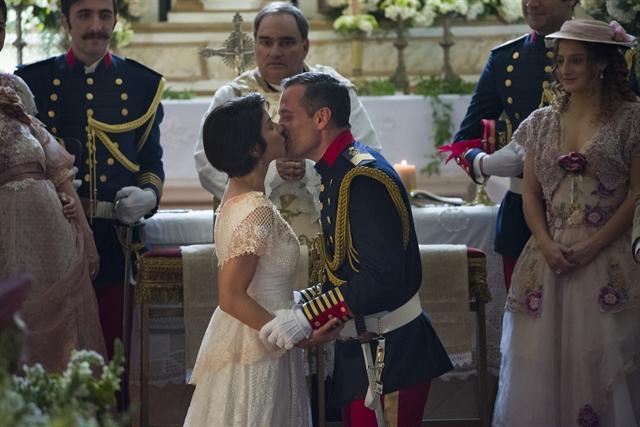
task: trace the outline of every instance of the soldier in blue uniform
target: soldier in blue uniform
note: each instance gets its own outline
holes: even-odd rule
[[[123,304],[124,254],[122,237],[116,222],[132,224],[155,211],[161,196],[164,177],[159,127],[163,114],[160,102],[164,81],[161,75],[134,61],[113,55],[108,51],[109,41],[117,19],[116,0],[61,0],[62,24],[71,37],[71,49],[65,54],[19,68],[16,72],[26,82],[33,92],[39,113],[38,117],[76,159],[77,177],[83,183],[78,190],[86,214],[89,218],[100,257],[100,269],[94,281],[104,335],[111,357],[114,339],[121,336]]]
[[[429,320],[421,308],[417,292],[421,284],[421,265],[417,240],[406,190],[395,171],[380,154],[355,140],[349,130],[350,106],[348,88],[327,74],[309,72],[284,80],[279,113],[289,156],[309,158],[317,162],[315,166],[321,177],[320,198],[322,238],[321,250],[324,267],[322,283],[301,292],[301,297],[293,309],[277,311],[274,319],[261,328],[261,337],[281,346],[290,347],[334,317],[347,321],[335,348],[335,363],[332,397],[341,406],[344,426],[376,426],[376,412],[381,417],[380,394],[385,404],[384,417],[389,425],[419,426],[427,399],[430,381],[451,369],[452,365]],[[365,358],[370,358],[372,369],[365,369]]]
[[[515,144],[509,144],[512,134],[521,122],[534,110],[543,106],[550,101],[550,93],[547,87],[553,79],[553,52],[545,47],[544,36],[558,30],[563,22],[571,18],[577,0],[522,0],[523,15],[533,31],[493,49],[485,66],[459,130],[454,137],[454,141],[467,141],[483,137],[497,150],[492,154],[488,154],[477,148],[468,149],[456,160],[476,183],[482,183],[490,175],[511,177],[510,188],[500,206],[496,228],[495,251],[503,256],[505,283],[508,289],[515,263],[531,234],[525,221],[522,206],[522,190],[523,150]]]

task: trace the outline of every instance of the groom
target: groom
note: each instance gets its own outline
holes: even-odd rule
[[[279,112],[288,156],[295,158],[308,158],[317,162],[315,167],[321,177],[320,198],[324,272],[322,283],[301,292],[303,299],[290,310],[281,310],[260,331],[260,337],[285,348],[292,346],[335,317],[347,321],[336,344],[333,397],[341,407],[344,426],[377,426],[383,417],[388,426],[420,426],[431,380],[450,370],[452,365],[426,315],[422,310],[417,292],[421,284],[421,268],[418,245],[407,195],[398,175],[381,155],[354,139],[350,131],[350,106],[348,88],[329,74],[308,72],[284,80]],[[365,365],[374,365],[368,372]]]

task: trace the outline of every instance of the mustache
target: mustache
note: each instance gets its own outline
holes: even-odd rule
[[[80,37],[84,40],[93,39],[110,39],[110,35],[105,32],[101,31],[91,31],[84,34]]]

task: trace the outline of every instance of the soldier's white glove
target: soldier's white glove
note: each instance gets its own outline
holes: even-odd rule
[[[288,350],[294,347],[298,342],[312,334],[312,328],[302,311],[302,306],[295,303],[292,309],[284,309],[275,311],[275,317],[261,328],[259,335],[262,340]]]
[[[116,194],[115,199],[115,214],[118,220],[126,224],[134,224],[155,207],[157,203],[157,198],[155,192],[151,189],[144,189],[134,186],[122,187]]]

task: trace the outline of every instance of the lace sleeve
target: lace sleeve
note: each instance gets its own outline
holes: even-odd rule
[[[48,132],[44,127],[44,125],[36,119],[32,118],[33,123],[31,129],[33,135],[40,143],[44,149],[45,155],[46,176],[56,187],[66,180],[74,178],[75,172],[74,163],[75,157],[67,152]]]
[[[236,226],[231,233],[228,244],[225,250],[218,254],[219,258],[219,266],[221,266],[227,261],[232,258],[244,255],[252,254],[260,256],[264,255],[272,245],[274,238],[274,224],[275,214],[273,206],[259,206],[252,211],[241,221]]]

